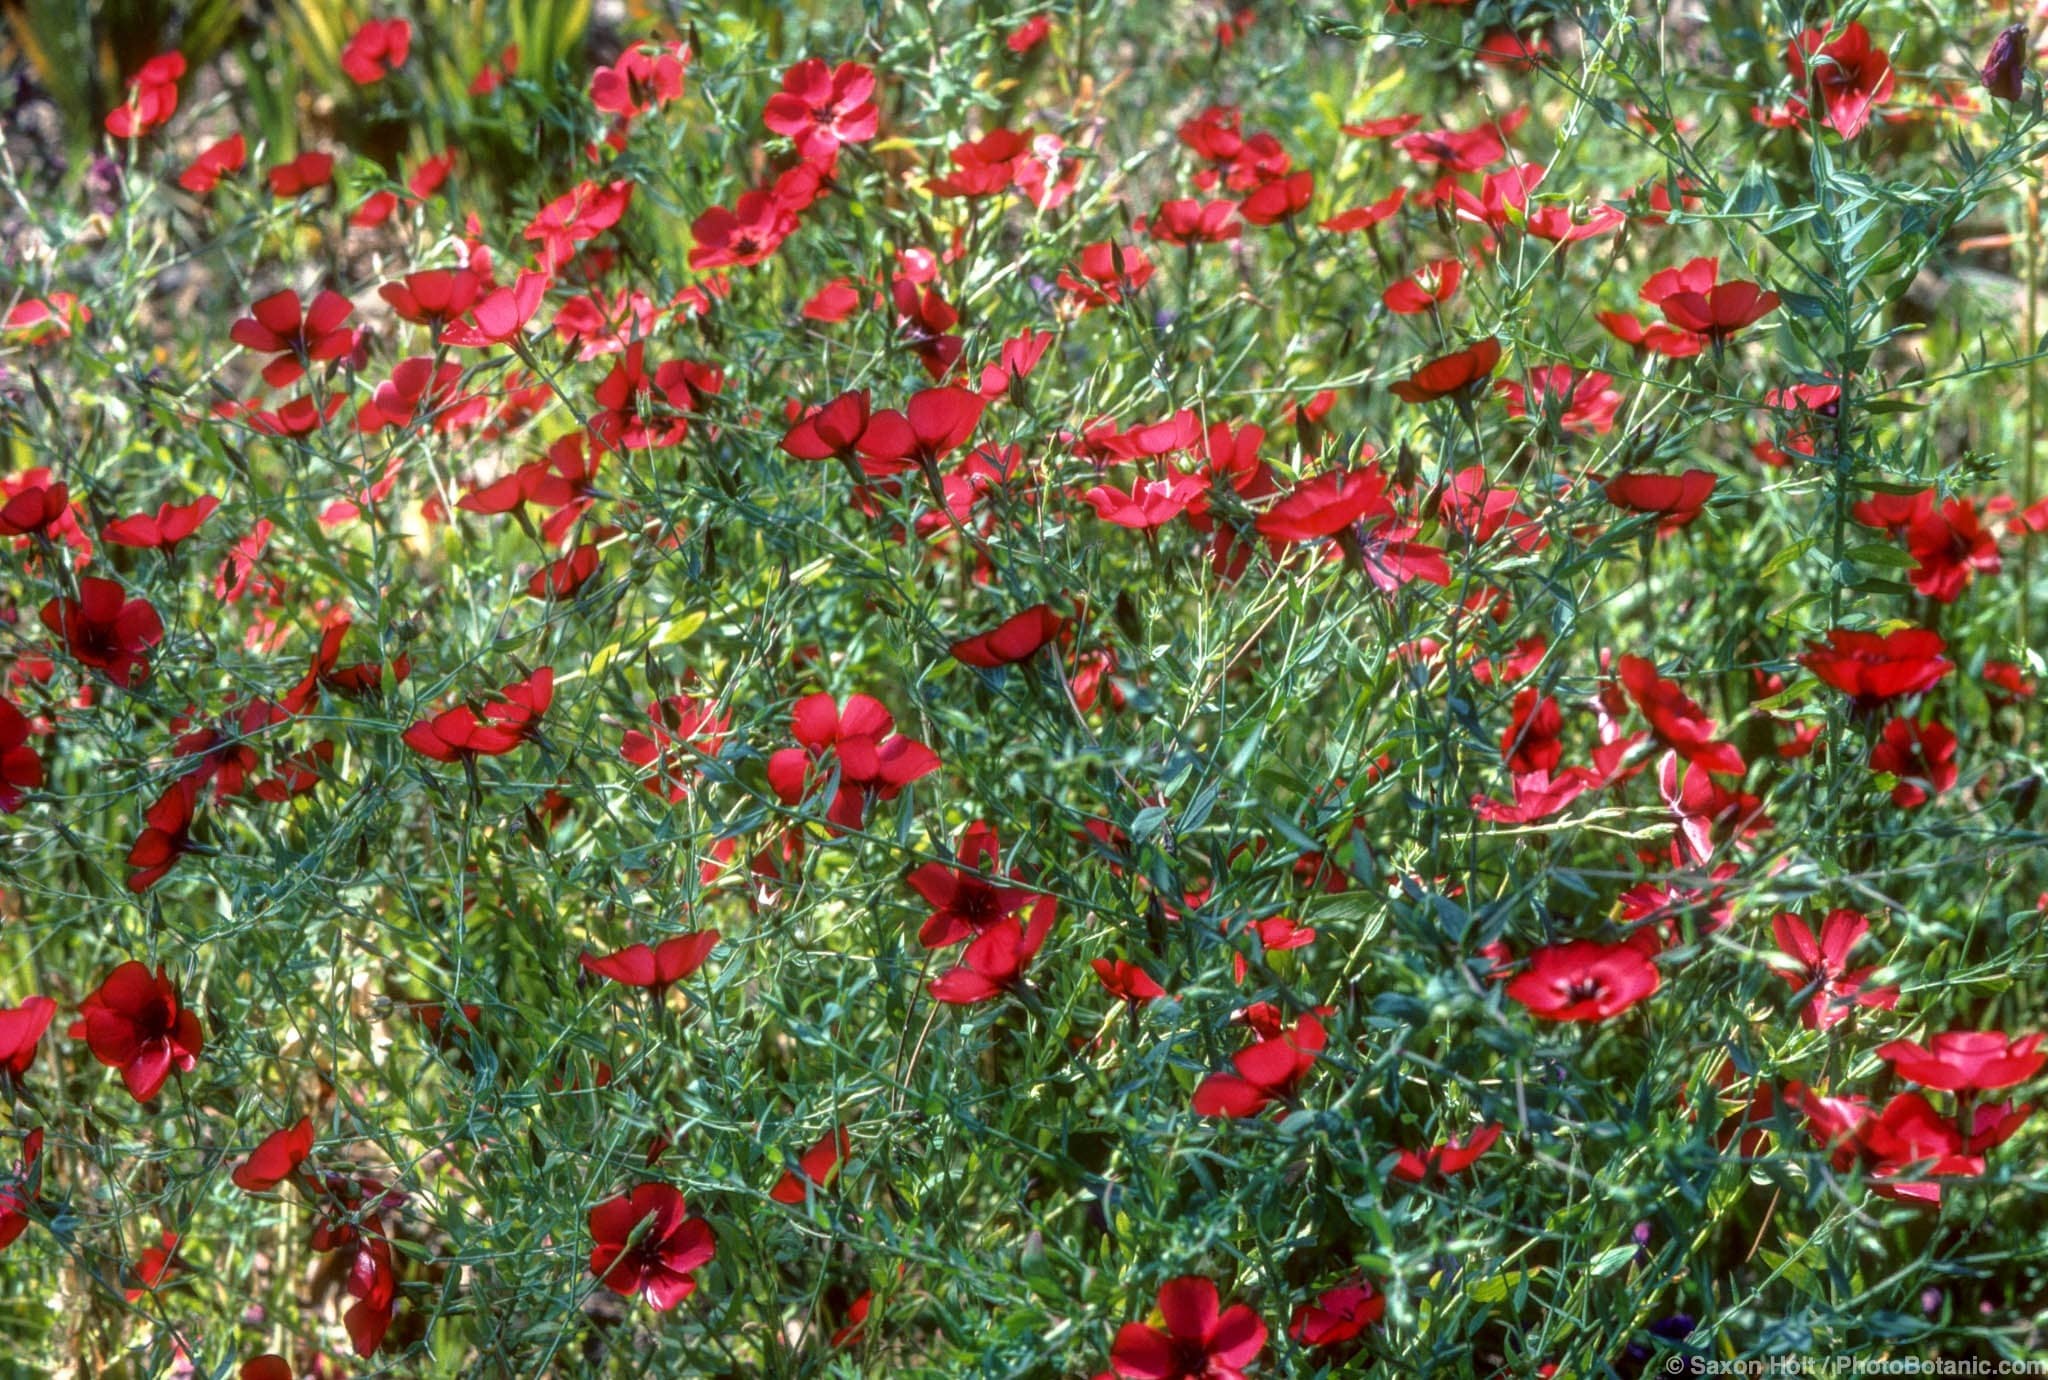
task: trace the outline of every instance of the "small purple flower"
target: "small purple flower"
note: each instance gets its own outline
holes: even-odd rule
[[[2024,23],[2011,25],[2000,32],[1993,42],[1980,71],[1980,78],[1985,89],[1992,97],[2015,103],[2022,98],[2028,64],[2028,29]]]

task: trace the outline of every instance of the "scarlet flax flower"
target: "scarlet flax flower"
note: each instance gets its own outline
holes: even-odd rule
[[[682,1193],[671,1185],[650,1181],[598,1204],[588,1213],[588,1228],[594,1243],[589,1262],[590,1272],[607,1288],[625,1297],[642,1296],[657,1311],[669,1311],[688,1298],[697,1286],[692,1274],[715,1257],[715,1239],[705,1220],[689,1215]]]
[[[98,1062],[120,1070],[126,1090],[140,1103],[154,1098],[174,1069],[182,1073],[193,1069],[206,1041],[197,1014],[184,1008],[166,970],[160,966],[153,975],[145,964],[131,960],[118,965],[80,1005],[80,1019],[73,1028],[74,1038],[82,1036]]]

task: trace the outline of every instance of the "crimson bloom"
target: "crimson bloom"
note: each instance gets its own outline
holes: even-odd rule
[[[1073,294],[1082,311],[1122,303],[1127,295],[1143,288],[1153,276],[1154,267],[1139,246],[1105,241],[1084,246],[1074,267],[1059,274],[1057,286]]]
[[[211,193],[223,177],[240,171],[245,166],[247,154],[245,136],[237,132],[212,143],[202,150],[180,174],[177,181],[182,189],[201,198]]]
[[[1363,1280],[1324,1290],[1314,1303],[1297,1306],[1290,1323],[1289,1333],[1300,1345],[1316,1347],[1335,1346],[1354,1339],[1384,1315],[1386,1299]]]
[[[871,403],[868,389],[846,391],[819,407],[808,409],[791,425],[782,438],[781,449],[793,458],[806,461],[821,461],[835,458],[852,464],[871,417]]]
[[[1054,897],[1040,896],[1033,907],[1028,922],[1013,914],[1003,917],[984,929],[968,944],[960,964],[931,981],[928,988],[936,1000],[953,1005],[971,1005],[989,1001],[1021,983],[1025,969],[1040,950],[1056,918],[1057,904]]]
[[[106,116],[104,126],[108,133],[119,139],[138,139],[167,122],[178,108],[177,82],[187,73],[186,58],[179,52],[173,51],[154,56],[143,63],[130,80],[126,100]]]
[[[1405,380],[1392,386],[1390,391],[1403,401],[1420,404],[1446,397],[1464,396],[1491,375],[1499,360],[1501,348],[1497,338],[1490,337],[1464,349],[1428,362],[1418,368]]]
[[[1455,296],[1462,276],[1462,264],[1457,259],[1445,259],[1432,262],[1388,286],[1381,294],[1382,304],[1391,312],[1402,315],[1416,314],[1431,310]]]
[[[199,782],[195,775],[189,774],[172,782],[144,812],[145,828],[126,856],[127,865],[138,869],[127,878],[126,884],[130,890],[139,894],[159,881],[191,847],[190,831],[194,822]]]
[[[1641,949],[1629,943],[1609,944],[1584,939],[1539,948],[1531,954],[1528,968],[1509,982],[1505,993],[1542,1020],[1579,1022],[1602,1021],[1619,1014],[1655,993],[1661,982],[1659,971]]]
[[[607,1288],[625,1297],[642,1296],[658,1311],[668,1311],[684,1301],[697,1287],[691,1274],[715,1257],[715,1239],[706,1221],[689,1215],[682,1193],[670,1184],[650,1182],[597,1204],[588,1214],[588,1227],[594,1243],[589,1263],[590,1272]]]
[[[355,348],[357,333],[342,326],[354,309],[346,297],[325,289],[303,308],[297,294],[287,289],[255,302],[249,316],[238,319],[230,329],[230,339],[254,353],[275,355],[263,368],[262,377],[272,387],[283,388],[302,377],[310,363],[336,360]]]
[[[48,472],[39,470],[19,477],[20,481],[0,504],[0,537],[29,536],[48,532],[65,517],[69,508],[69,490],[67,484],[48,478]]]
[[[891,409],[872,414],[857,444],[864,472],[879,477],[917,468],[935,472],[937,461],[969,442],[988,404],[978,393],[964,388],[949,386],[923,390],[912,395],[902,412]]]
[[[40,788],[44,781],[43,765],[39,755],[28,743],[31,727],[27,717],[11,702],[0,698],[0,814],[11,813],[19,807],[28,791]]]
[[[1276,1101],[1292,1100],[1327,1042],[1326,1030],[1314,1015],[1303,1015],[1292,1030],[1282,1029],[1239,1052],[1231,1058],[1235,1073],[1213,1072],[1205,1077],[1194,1094],[1192,1109],[1198,1116],[1240,1118],[1254,1116]]]
[[[1326,471],[1298,485],[1254,520],[1255,531],[1276,543],[1303,543],[1332,537],[1368,518],[1376,520],[1393,517],[1393,509],[1386,499],[1385,477],[1375,468]]]
[[[678,694],[648,704],[649,733],[629,729],[622,742],[621,756],[632,765],[655,770],[643,781],[647,790],[676,804],[687,797],[697,773],[693,759],[715,757],[722,749],[731,720],[712,701]]]
[[[334,154],[321,151],[309,151],[267,170],[266,178],[273,195],[279,197],[294,197],[330,184],[335,160]]]
[[[499,698],[486,704],[480,712],[465,703],[409,725],[401,737],[414,750],[435,761],[447,762],[508,753],[526,741],[535,732],[553,697],[553,668],[543,667],[522,680],[503,686]]]
[[[1113,997],[1135,1007],[1166,995],[1165,990],[1150,974],[1133,962],[1114,958],[1097,958],[1090,963],[1104,989]]]
[[[1978,573],[1997,573],[2003,563],[1995,538],[1983,525],[1976,505],[1964,498],[1952,498],[1935,509],[1931,503],[1908,523],[1906,534],[1907,545],[1917,564],[1907,577],[1917,591],[1944,604],[1953,602]]]
[[[1255,225],[1272,225],[1288,220],[1306,208],[1314,192],[1314,176],[1312,172],[1302,171],[1268,181],[1256,188],[1239,203],[1238,212],[1245,222]]]
[[[671,937],[652,947],[644,943],[637,943],[613,954],[600,956],[585,952],[579,956],[579,964],[585,970],[623,985],[650,989],[658,1000],[667,987],[690,976],[702,966],[721,938],[719,930],[710,929]]]
[[[785,805],[800,804],[813,780],[813,767],[828,760],[837,769],[839,784],[826,814],[829,821],[843,828],[860,828],[870,799],[891,800],[904,786],[938,769],[941,761],[928,747],[896,732],[893,717],[880,702],[860,693],[848,697],[843,708],[827,693],[818,693],[799,700],[792,711],[793,731],[799,746],[775,751],[766,767],[770,784]]]
[[[730,210],[719,205],[707,209],[691,223],[694,244],[688,255],[688,265],[694,269],[745,267],[760,263],[775,254],[798,225],[795,213],[771,191],[754,190],[744,193]]]
[[[32,1186],[36,1167],[41,1154],[44,1137],[43,1129],[37,1127],[24,1138],[21,1156],[11,1173],[0,1174],[0,1251],[4,1251],[28,1227],[29,1210],[37,1198]]]
[[[294,1175],[311,1154],[315,1133],[309,1117],[302,1117],[297,1123],[268,1135],[231,1174],[231,1182],[249,1193],[268,1192]]]
[[[1059,635],[1066,625],[1066,620],[1054,612],[1048,603],[1039,603],[1005,620],[992,630],[957,641],[950,648],[951,656],[967,665],[983,669],[992,669],[1026,660]]]
[[[188,504],[176,505],[166,503],[160,506],[154,515],[140,513],[110,522],[101,532],[102,538],[111,544],[143,549],[161,549],[171,553],[197,530],[218,507],[219,499],[208,495]]]
[[[17,1007],[0,1007],[0,1071],[17,1080],[25,1076],[32,1063],[41,1038],[54,1017],[58,1006],[51,998],[31,994]]]
[[[1654,663],[1639,657],[1622,656],[1619,665],[1621,683],[1646,718],[1657,741],[1707,772],[1741,777],[1747,768],[1738,749],[1731,743],[1714,739],[1719,726],[1673,682],[1658,676]]]
[[[1887,1010],[1895,1008],[1900,993],[1896,987],[1872,987],[1867,980],[1875,968],[1849,969],[1848,954],[1868,935],[1869,920],[1853,910],[1835,909],[1826,916],[1818,939],[1804,918],[1785,912],[1773,917],[1772,931],[1780,950],[1790,962],[1781,966],[1785,979],[1797,989],[1814,988],[1812,996],[1801,1010],[1801,1022],[1807,1029],[1827,1031],[1846,1017],[1852,1004]]]
[[[1249,1306],[1240,1304],[1221,1310],[1219,1291],[1209,1278],[1188,1275],[1167,1281],[1158,1291],[1157,1302],[1164,1329],[1138,1322],[1126,1323],[1118,1332],[1110,1350],[1114,1374],[1127,1380],[1241,1380],[1245,1370],[1257,1360],[1267,1340],[1267,1326]]]
[[[1873,745],[1869,762],[1872,771],[1886,773],[1898,778],[1890,794],[1895,805],[1907,809],[1915,808],[1953,788],[1959,774],[1954,760],[1958,743],[1953,732],[1940,722],[1925,722],[1903,715],[1886,723],[1877,742]]]
[[[145,964],[131,960],[118,965],[80,1005],[80,1021],[72,1027],[74,1038],[82,1034],[95,1058],[108,1067],[120,1069],[127,1091],[140,1103],[154,1098],[174,1068],[181,1073],[192,1069],[205,1045],[204,1033],[197,1014],[181,1007],[178,992],[161,965],[153,976]]]
[[[1824,123],[1844,139],[1854,139],[1868,124],[1876,108],[1891,97],[1894,87],[1894,74],[1886,52],[1875,46],[1860,22],[1849,22],[1837,36],[1831,28],[1805,29],[1788,44],[1784,57],[1794,82],[1811,89],[1825,113]]]
[[[829,1188],[851,1151],[850,1134],[843,1125],[829,1131],[801,1157],[796,1167],[785,1171],[770,1193],[771,1200],[788,1205],[801,1205],[805,1200],[810,1183],[821,1189]]]
[[[878,110],[872,99],[876,84],[874,70],[856,62],[841,62],[835,69],[818,58],[805,58],[784,71],[780,90],[769,98],[763,110],[763,123],[773,132],[792,138],[801,157],[814,161],[831,159],[842,144],[867,142],[878,130]]]
[[[1894,1041],[1878,1047],[1876,1054],[1890,1063],[1900,1077],[1926,1087],[1955,1092],[1990,1091],[2019,1084],[2033,1078],[2048,1061],[2048,1052],[2039,1048],[2045,1037],[2037,1033],[2014,1039],[1995,1031],[1952,1031],[1934,1035],[1924,1047],[1909,1041]]]
[[[1694,469],[1673,476],[1626,470],[1604,481],[1603,491],[1609,502],[1627,511],[1659,516],[1658,529],[1661,533],[1675,531],[1689,524],[1699,516],[1718,483],[1712,472]]]
[[[371,85],[405,64],[409,56],[413,28],[406,19],[395,18],[387,20],[367,20],[360,25],[344,47],[340,56],[341,69],[358,85]]]
[[[1699,335],[1717,344],[1775,309],[1781,301],[1778,294],[1746,281],[1718,282],[1718,259],[1703,256],[1692,260],[1680,268],[1663,270],[1651,276],[1639,292],[1643,300],[1657,306],[1673,327]]]
[[[1836,628],[1828,631],[1825,643],[1814,643],[1797,659],[1826,684],[1850,696],[1860,708],[1871,708],[1898,698],[1921,693],[1931,688],[1953,669],[1953,664],[1941,655],[1946,646],[1940,635],[1932,630],[1909,627],[1882,634]]]
[[[1012,879],[1000,869],[1000,844],[995,830],[977,821],[962,832],[955,863],[928,862],[907,873],[904,883],[934,908],[919,928],[919,941],[927,948],[944,948],[974,937],[1001,920],[1017,914],[1039,894],[1026,887],[1001,884]]]
[[[1498,1139],[1504,1128],[1497,1124],[1489,1124],[1480,1128],[1462,1141],[1453,1139],[1419,1152],[1405,1149],[1401,1151],[1397,1162],[1391,1171],[1393,1177],[1404,1181],[1421,1183],[1433,1175],[1451,1176],[1460,1173],[1483,1155]]]
[[[44,626],[63,641],[70,655],[81,665],[102,671],[114,684],[126,689],[149,675],[147,651],[162,639],[164,628],[155,608],[143,598],[129,599],[119,582],[89,576],[79,581],[79,597],[54,597],[43,605],[39,616]]]

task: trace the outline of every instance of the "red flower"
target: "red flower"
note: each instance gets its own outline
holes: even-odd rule
[[[780,91],[769,97],[763,112],[763,122],[770,131],[793,139],[800,157],[814,161],[831,160],[842,144],[867,142],[876,135],[879,114],[872,98],[877,80],[871,67],[847,61],[834,68],[817,58],[807,58],[785,70]]]
[[[1219,1312],[1220,1300],[1216,1284],[1205,1278],[1185,1275],[1161,1286],[1156,1299],[1164,1330],[1139,1322],[1126,1323],[1117,1333],[1110,1352],[1114,1374],[1129,1380],[1241,1380],[1245,1369],[1255,1362],[1266,1344],[1267,1326],[1248,1305],[1238,1304]]]
[[[341,69],[358,85],[373,85],[389,72],[403,66],[408,59],[412,35],[412,25],[405,19],[371,20],[362,23],[344,46],[340,56]]]
[[[1707,347],[1705,336],[1663,324],[1647,324],[1629,313],[1602,310],[1595,315],[1600,324],[1618,339],[1649,353],[1675,359],[1697,356]]]
[[[629,729],[622,742],[621,755],[626,761],[643,768],[656,768],[643,784],[649,791],[676,803],[686,798],[698,770],[691,764],[697,757],[716,757],[722,748],[730,720],[712,701],[680,695],[651,702],[646,709],[652,735]]]
[[[687,258],[692,269],[753,266],[772,256],[798,225],[795,213],[771,192],[755,190],[744,193],[731,209],[715,206],[700,214],[690,225],[694,242]]]
[[[354,1302],[344,1313],[343,1321],[357,1356],[365,1358],[374,1355],[380,1346],[395,1312],[397,1283],[395,1267],[389,1243],[382,1238],[367,1238],[356,1243],[344,1284],[345,1291]]]
[[[1165,989],[1142,968],[1126,959],[1098,958],[1090,963],[1105,990],[1113,997],[1135,1007],[1166,995]]]
[[[1953,732],[1938,722],[1922,723],[1915,718],[1900,716],[1889,721],[1872,749],[1869,764],[1873,771],[1887,773],[1899,778],[1891,793],[1892,801],[1901,808],[1916,808],[1953,787],[1959,774],[1954,761],[1957,743]]]
[[[1027,660],[1041,648],[1058,637],[1067,621],[1052,610],[1049,604],[1041,603],[1012,616],[990,631],[957,641],[950,648],[951,655],[968,666],[990,669]]]
[[[178,108],[177,82],[186,74],[187,65],[183,54],[174,51],[152,57],[142,65],[131,79],[124,103],[106,116],[104,124],[108,133],[119,139],[138,139],[167,122]]]
[[[1389,196],[1367,206],[1351,208],[1319,223],[1319,228],[1332,233],[1348,234],[1368,230],[1391,217],[1404,204],[1407,188],[1396,188]]]
[[[721,938],[719,930],[709,929],[669,938],[652,947],[639,942],[611,955],[597,956],[585,951],[579,957],[580,966],[589,972],[626,986],[651,989],[658,1000],[667,987],[690,976],[702,966]]]
[[[17,1081],[27,1075],[42,1036],[54,1017],[57,1007],[51,998],[32,994],[18,1007],[0,1007],[0,1070]]]
[[[190,830],[193,822],[199,782],[193,775],[187,775],[173,782],[144,812],[145,829],[132,846],[126,858],[128,865],[137,869],[127,878],[128,889],[139,894],[159,881],[190,848]]]
[[[1434,1174],[1448,1176],[1458,1174],[1477,1160],[1498,1140],[1504,1128],[1496,1123],[1482,1127],[1462,1142],[1453,1139],[1420,1152],[1403,1149],[1391,1173],[1394,1178],[1409,1182],[1423,1182]]]
[[[895,732],[893,718],[881,703],[863,694],[851,695],[842,710],[830,694],[818,693],[798,701],[793,710],[793,732],[800,746],[775,751],[766,769],[771,786],[786,806],[800,803],[815,780],[813,766],[830,758],[840,781],[826,818],[844,829],[860,828],[870,799],[892,800],[902,787],[940,768],[939,757],[924,745]]]
[[[293,1373],[289,1362],[283,1356],[273,1353],[264,1353],[246,1360],[237,1371],[238,1380],[293,1380]]]
[[[1747,768],[1734,744],[1714,739],[1718,725],[1672,681],[1660,678],[1653,663],[1641,657],[1623,656],[1619,662],[1620,681],[1643,714],[1659,742],[1702,769],[1715,774],[1741,776]]]
[[[202,197],[211,193],[223,177],[240,171],[246,164],[246,142],[243,135],[238,132],[207,145],[179,175],[177,184],[187,192]]]
[[[1425,166],[1440,166],[1448,172],[1461,174],[1477,172],[1505,158],[1507,153],[1502,127],[1495,122],[1469,130],[1417,131],[1397,139],[1394,144],[1418,164]]]
[[[145,652],[162,640],[164,629],[156,610],[144,599],[127,599],[124,588],[115,581],[90,577],[79,580],[79,598],[51,598],[40,610],[41,621],[50,632],[63,640],[71,656],[83,666],[100,670],[116,685],[126,689],[149,675],[149,664]]]
[[[1792,963],[1779,965],[1787,982],[1797,989],[1813,988],[1812,996],[1801,1009],[1801,1022],[1807,1029],[1827,1031],[1846,1017],[1852,1004],[1888,1010],[1895,1008],[1900,993],[1896,987],[1870,987],[1866,981],[1875,968],[1849,969],[1847,957],[1869,932],[1868,919],[1853,910],[1835,909],[1826,916],[1818,940],[1805,920],[1792,913],[1780,913],[1772,919],[1773,934],[1779,948]]]
[[[160,549],[173,553],[178,544],[192,535],[218,507],[219,499],[205,496],[192,503],[180,505],[162,504],[154,515],[139,513],[110,523],[100,531],[102,538],[111,544],[143,549]]]
[[[1380,300],[1391,313],[1405,315],[1426,312],[1449,300],[1457,291],[1462,275],[1462,264],[1456,258],[1433,261],[1383,290]]]
[[[103,1064],[120,1070],[128,1092],[140,1103],[154,1098],[174,1068],[181,1072],[192,1070],[205,1045],[204,1033],[196,1013],[182,1008],[178,994],[162,966],[153,975],[142,962],[127,960],[112,971],[96,991],[80,1002],[80,1020],[73,1028],[74,1038],[82,1034],[95,1058]]]
[[[588,89],[593,108],[629,120],[682,96],[690,48],[679,42],[666,46],[644,42],[627,48],[613,66],[600,66],[595,69]]]
[[[1501,351],[1498,339],[1490,337],[1465,349],[1431,361],[1416,369],[1407,380],[1393,385],[1390,391],[1401,400],[1411,403],[1425,403],[1439,398],[1462,395],[1489,377],[1498,363]]]
[[[770,1193],[771,1200],[788,1205],[802,1205],[806,1198],[809,1184],[815,1184],[821,1189],[829,1188],[851,1151],[850,1135],[844,1126],[829,1131],[802,1156],[796,1168],[785,1171]]]
[[[28,743],[31,727],[27,718],[10,702],[0,698],[0,814],[12,813],[19,807],[28,791],[40,788],[45,781],[41,758]]]
[[[1604,435],[1611,431],[1623,399],[1613,386],[1613,376],[1599,371],[1578,372],[1569,365],[1552,365],[1530,369],[1526,384],[1505,378],[1496,382],[1494,391],[1504,397],[1509,416],[1519,418],[1533,414],[1540,419],[1553,419],[1560,431]]]
[[[29,1221],[28,1211],[37,1197],[31,1185],[41,1153],[44,1137],[42,1128],[31,1131],[24,1139],[21,1158],[11,1173],[0,1174],[0,1251],[4,1251],[25,1229]]]
[[[1314,1303],[1297,1306],[1290,1324],[1290,1334],[1301,1345],[1320,1347],[1335,1346],[1355,1338],[1384,1315],[1385,1299],[1368,1283],[1361,1281],[1325,1290]]]
[[[69,508],[69,490],[65,483],[52,480],[47,470],[36,470],[18,477],[18,483],[11,481],[5,503],[0,505],[0,537],[27,536],[48,533],[67,516]]]
[[[691,1274],[715,1257],[715,1240],[704,1219],[689,1216],[682,1193],[669,1184],[649,1182],[594,1206],[588,1214],[588,1227],[594,1243],[588,1269],[607,1288],[626,1297],[641,1295],[658,1311],[670,1310],[686,1299],[697,1285]]]
[[[1697,518],[1717,485],[1717,477],[1708,471],[1688,470],[1675,476],[1631,471],[1618,474],[1604,482],[1603,491],[1610,503],[1629,512],[1659,515],[1658,531],[1668,532],[1680,529]]]
[[[784,433],[781,449],[793,458],[808,461],[819,461],[837,458],[844,462],[853,462],[860,441],[870,422],[870,395],[867,389],[847,391],[820,407],[809,409]]]
[[[1996,1031],[1951,1031],[1932,1036],[1926,1047],[1907,1041],[1894,1041],[1878,1047],[1876,1054],[1892,1064],[1899,1077],[1926,1087],[1954,1092],[1989,1091],[2020,1084],[2034,1077],[2048,1061],[2048,1052],[2038,1049],[2045,1037],[2034,1033],[2014,1040]]]
[[[1657,991],[1661,980],[1658,970],[1640,948],[1626,943],[1609,945],[1589,940],[1576,940],[1540,948],[1531,955],[1528,969],[1507,983],[1506,994],[1541,1019],[1556,1021],[1601,1021],[1622,1013]]]
[[[1254,530],[1276,543],[1304,543],[1334,536],[1369,518],[1375,521],[1393,517],[1393,507],[1387,502],[1385,477],[1375,468],[1327,471],[1299,484],[1255,520]],[[1368,447],[1360,458],[1371,456]]]
[[[1983,526],[1976,506],[1965,498],[1952,498],[1935,511],[1932,505],[1911,520],[1906,533],[1908,549],[1918,562],[1908,577],[1917,591],[1942,603],[1952,603],[1978,573],[1997,573],[2003,564],[1995,538]]]
[[[978,393],[955,386],[925,389],[911,396],[903,411],[885,410],[873,414],[857,443],[863,470],[872,476],[886,476],[915,468],[934,470],[938,461],[970,441],[987,403]]]
[[[1017,914],[1039,894],[1027,888],[1000,884],[997,879],[1009,880],[1011,875],[1000,870],[999,841],[994,830],[977,821],[963,831],[954,865],[934,861],[920,865],[905,877],[905,884],[934,908],[920,927],[919,940],[926,948],[945,948],[979,935],[997,922]],[[988,867],[988,874],[974,869]]]
[[[1231,1058],[1235,1073],[1214,1072],[1207,1075],[1194,1093],[1192,1108],[1197,1116],[1241,1118],[1257,1115],[1275,1101],[1292,1100],[1328,1040],[1323,1026],[1314,1015],[1304,1015],[1292,1030],[1283,1029],[1240,1051]]]
[[[1152,479],[1136,478],[1128,492],[1109,485],[1098,486],[1080,495],[1105,522],[1136,530],[1147,530],[1159,527],[1185,512],[1192,503],[1206,492],[1209,483],[1203,476],[1182,474],[1169,469],[1164,477]]]
[[[1204,202],[1191,199],[1176,199],[1162,203],[1144,228],[1153,238],[1165,243],[1180,245],[1221,242],[1237,238],[1241,233],[1237,204],[1226,200]]]
[[[1908,627],[1884,634],[1838,629],[1828,631],[1826,644],[1814,643],[1797,659],[1829,686],[1851,696],[1860,708],[1871,708],[1897,698],[1922,693],[1937,684],[1954,666],[1940,654],[1946,649],[1942,637],[1931,630]]]
[[[1243,220],[1253,225],[1271,225],[1290,219],[1306,207],[1313,194],[1314,186],[1314,173],[1303,171],[1269,181],[1256,188],[1239,204],[1238,211]]]
[[[1895,78],[1885,51],[1874,46],[1862,24],[1852,21],[1835,37],[1830,28],[1804,30],[1788,44],[1784,59],[1795,84],[1810,88],[1825,112],[1825,123],[1844,139],[1854,139],[1867,125],[1876,107],[1892,96]]]
[[[466,758],[500,755],[512,751],[530,737],[553,700],[553,670],[544,666],[524,679],[502,687],[499,699],[484,706],[481,712],[463,704],[414,723],[403,732],[403,741],[416,751],[436,761],[451,762]]]
[[[1057,281],[1059,287],[1073,294],[1083,311],[1123,302],[1128,294],[1142,289],[1150,280],[1155,269],[1140,247],[1106,241],[1085,246],[1074,268],[1061,272]]]
[[[1013,914],[993,922],[968,944],[962,963],[930,982],[929,990],[936,999],[947,1004],[970,1005],[992,1000],[1021,982],[1024,970],[1039,952],[1056,918],[1057,904],[1054,897],[1041,896],[1033,907],[1028,924]]]
[[[230,331],[230,339],[253,352],[276,355],[263,367],[262,376],[271,387],[285,387],[302,377],[310,363],[336,360],[356,348],[356,333],[342,325],[353,312],[352,304],[337,292],[322,290],[302,312],[299,297],[288,288],[254,303],[250,316],[236,320]]]
[[[268,1192],[294,1175],[310,1155],[314,1140],[314,1131],[309,1117],[302,1117],[296,1124],[268,1135],[231,1174],[231,1180],[237,1186],[250,1193]]]
[[[586,180],[544,206],[523,231],[523,238],[541,244],[537,267],[544,273],[553,273],[574,254],[574,246],[592,239],[619,222],[631,202],[633,183],[619,179],[604,186]]]
[[[1717,282],[1718,259],[1696,258],[1681,268],[1663,270],[1647,279],[1640,293],[1643,300],[1658,306],[1671,326],[1719,342],[1766,315],[1780,304],[1779,295],[1748,281]]]
[[[335,157],[328,152],[306,152],[285,163],[271,167],[266,174],[268,184],[275,197],[295,197],[309,191],[328,185],[331,180]]]

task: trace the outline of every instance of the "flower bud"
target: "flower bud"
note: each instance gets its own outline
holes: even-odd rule
[[[2018,101],[2022,95],[2028,64],[2028,30],[2026,24],[2014,24],[2001,31],[1993,42],[1980,71],[1980,77],[1985,90],[1992,96],[2005,101]]]

